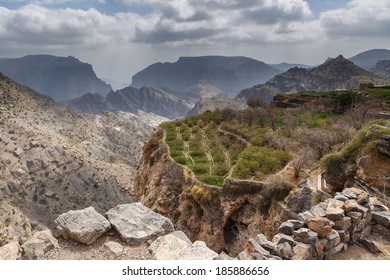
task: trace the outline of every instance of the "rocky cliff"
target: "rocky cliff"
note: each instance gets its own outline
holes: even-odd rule
[[[139,200],[148,207],[170,218],[176,225],[180,229],[187,233],[191,240],[204,240],[209,247],[218,252],[226,250],[234,254],[246,236],[260,228],[269,236],[273,235],[282,221],[288,219],[289,215],[280,209],[276,200],[270,204],[270,194],[274,191],[261,183],[249,182],[242,182],[231,178],[226,180],[223,188],[210,186],[198,181],[190,169],[176,163],[171,159],[168,147],[164,141],[165,134],[162,129],[154,132],[144,146],[142,158],[135,181],[135,192]]]
[[[36,91],[49,96],[57,100],[66,100],[79,97],[87,93],[98,93],[105,95],[111,90],[111,86],[102,81],[97,77],[90,64],[84,63],[73,57],[59,57],[48,55],[30,55],[20,58],[0,59],[0,71],[15,81]]]

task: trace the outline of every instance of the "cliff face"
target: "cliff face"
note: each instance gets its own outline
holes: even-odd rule
[[[27,86],[36,91],[49,96],[57,100],[66,100],[79,97],[88,92],[95,93],[99,93],[104,95],[111,91],[111,86],[107,84],[98,78],[90,64],[84,63],[73,57],[59,57],[48,55],[30,55],[21,58],[9,59],[0,59],[0,71],[15,81],[23,85]]]
[[[281,222],[290,218],[284,212],[279,210],[277,202],[265,208],[266,203],[264,193],[264,186],[258,184],[248,185],[246,189],[237,182],[225,182],[225,188],[214,187],[203,184],[197,180],[191,170],[174,162],[169,155],[169,149],[164,140],[164,133],[161,129],[154,132],[144,146],[142,159],[137,174],[134,185],[137,198],[146,206],[170,218],[179,229],[187,233],[191,240],[204,240],[209,247],[218,252],[224,250],[234,253],[236,243],[248,236],[255,233],[260,228],[267,236],[272,237]]]

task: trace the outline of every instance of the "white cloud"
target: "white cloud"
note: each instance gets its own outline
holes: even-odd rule
[[[328,35],[332,37],[371,37],[375,36],[379,37],[384,36],[390,36],[390,1],[386,0],[377,0],[373,1],[369,0],[354,0],[349,2],[345,8],[327,11],[321,14],[320,19],[322,25],[326,30]]]

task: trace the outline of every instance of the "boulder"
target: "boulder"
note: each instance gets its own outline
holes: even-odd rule
[[[341,241],[341,242],[348,243],[350,240],[350,235],[349,231],[343,230],[337,230],[338,233],[340,237]]]
[[[348,212],[346,215],[351,218],[352,221],[350,221],[354,224],[359,224],[361,221],[363,214],[361,212],[351,211],[352,212]]]
[[[93,244],[101,235],[108,231],[111,227],[110,222],[100,214],[92,207],[90,207],[80,210],[72,210],[60,215],[55,221],[55,223],[60,231],[62,235],[65,239],[71,238],[84,244],[89,245]]]
[[[318,234],[315,232],[307,228],[302,228],[293,232],[293,236],[295,241],[300,242],[305,244],[309,244],[313,246],[314,246],[318,240]]]
[[[327,218],[333,221],[337,221],[343,219],[345,215],[344,214],[344,210],[340,208],[330,207],[329,206],[326,210],[326,218]]]
[[[377,197],[370,197],[369,202],[369,207],[371,211],[385,211],[389,212],[389,208],[382,203],[381,203]]]
[[[117,242],[112,241],[108,241],[110,242],[106,242],[103,246],[103,249],[111,255],[115,257],[116,257],[120,256],[123,252],[123,246]]]
[[[328,242],[329,241],[325,238],[321,238],[323,239],[320,239],[316,242],[315,247],[317,253],[320,257],[324,252],[324,250]]]
[[[279,233],[275,235],[272,241],[274,243],[278,245],[285,242],[289,243],[292,247],[296,245],[297,242],[293,240],[293,238],[291,236]]]
[[[264,234],[260,234],[256,236],[255,241],[261,246],[272,254],[275,254],[276,250],[276,247],[274,243],[270,242]]]
[[[348,230],[352,224],[352,219],[349,217],[344,217],[340,220],[334,221],[335,224],[333,228],[337,230]]]
[[[324,217],[326,216],[326,212],[327,204],[323,202],[321,203],[316,205],[311,208],[310,211],[314,216]]]
[[[247,248],[250,253],[254,253],[259,254],[265,257],[269,257],[271,255],[270,252],[263,248],[255,239],[251,238],[250,238],[247,243]]]
[[[375,222],[385,227],[390,227],[390,212],[382,211],[377,211],[372,213],[372,217]]]
[[[306,222],[308,227],[308,228],[317,233],[320,238],[323,238],[329,236],[330,232],[331,233],[334,222],[333,222],[328,219],[324,217],[309,217]]]
[[[342,192],[342,194],[350,199],[357,199],[359,195],[364,194],[366,194],[366,192],[357,188],[345,188]]]
[[[302,243],[298,243],[293,249],[293,255],[291,259],[296,260],[307,260],[311,259],[312,255],[311,250],[312,252],[312,248],[310,245]]]
[[[155,241],[153,241],[149,248],[149,250],[152,255],[152,260],[175,260],[179,259],[181,252],[193,243],[188,238],[182,231],[176,231],[169,234],[162,236],[158,237]]]
[[[0,260],[16,260],[20,258],[21,253],[21,249],[18,242],[14,241],[14,242],[9,243],[0,247]]]
[[[297,220],[290,220],[283,222],[278,229],[277,233],[281,233],[289,235],[291,235],[293,231],[301,228],[305,224],[301,221]]]
[[[306,212],[302,212],[298,214],[300,220],[301,219],[302,221],[306,221],[309,218],[314,216],[313,213],[312,213],[309,211],[304,211]]]
[[[335,199],[340,201],[344,202],[348,200],[348,198],[341,193],[339,192],[337,192],[334,197]]]
[[[291,245],[287,242],[283,242],[283,243],[278,244],[277,249],[277,255],[283,259],[290,259],[293,255],[293,250]]]
[[[23,258],[29,260],[37,260],[42,259],[45,253],[55,248],[59,248],[58,242],[52,235],[50,230],[46,230],[44,231],[36,232],[29,240],[22,244],[23,251]]]
[[[344,206],[345,210],[347,213],[353,211],[355,212],[359,212],[363,214],[367,213],[368,209],[365,207],[359,204],[358,204],[356,200],[352,200],[350,199],[344,203]]]
[[[123,240],[129,244],[140,244],[146,241],[155,239],[160,236],[167,234],[174,231],[174,227],[171,221],[167,218],[155,212],[139,203],[127,204],[119,205],[106,212],[106,216],[112,225],[118,232]]]
[[[330,251],[333,247],[335,247],[340,244],[341,240],[341,238],[339,234],[336,230],[332,230],[331,233],[327,238],[328,242],[325,249],[326,251]]]
[[[204,241],[195,241],[195,242],[182,251],[179,256],[179,260],[213,260],[217,258],[218,258],[218,254],[207,247]]]
[[[356,201],[357,201],[357,203],[361,205],[369,202],[369,199],[370,197],[368,193],[361,193],[363,194],[359,194]]]
[[[375,242],[367,238],[362,238],[357,242],[360,244],[366,248],[366,249],[372,253],[377,254],[382,253],[382,252],[379,248]]]

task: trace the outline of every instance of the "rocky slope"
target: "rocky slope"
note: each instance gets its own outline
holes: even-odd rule
[[[138,114],[139,111],[155,114],[166,118],[173,119],[180,117],[185,116],[189,110],[193,107],[198,98],[192,94],[184,95],[166,88],[144,87],[137,89],[132,87],[128,87],[123,89],[115,91],[112,91],[105,97],[98,94],[87,94],[75,99],[63,102],[64,105],[71,108],[79,112],[88,113],[99,113],[104,111],[119,112],[117,111],[128,112]]]
[[[106,113],[96,117],[78,114],[58,104],[51,98],[44,96],[16,83],[0,74],[0,214],[0,245],[4,244],[12,240],[22,242],[31,236],[32,232],[40,228],[53,227],[52,223],[58,215],[71,209],[78,209],[93,205],[98,211],[105,211],[118,204],[132,201],[132,184],[142,145],[149,132],[144,128],[129,122],[126,116]]]
[[[87,93],[98,93],[105,95],[111,90],[111,86],[102,81],[97,77],[90,64],[84,63],[73,57],[59,57],[48,55],[30,55],[20,58],[6,58],[0,59],[0,71],[15,81],[31,88],[36,91],[49,96],[57,100],[66,100],[79,97]]]
[[[151,65],[133,76],[132,81],[132,86],[135,87],[149,86],[166,87],[181,91],[194,86],[204,81],[230,95],[235,95],[239,90],[265,81],[280,73],[280,71],[262,62],[244,57],[204,56],[206,57],[181,57],[177,62],[171,63],[158,63]]]
[[[238,94],[238,98],[244,98],[249,99],[258,96],[267,102],[271,102],[273,97],[277,94],[282,93],[292,93],[308,91],[330,91],[338,89],[358,89],[361,81],[368,81],[377,84],[385,84],[389,82],[380,77],[357,66],[350,61],[339,55],[337,58],[331,59],[319,66],[310,70],[301,68],[293,68],[284,73],[276,76],[264,84],[255,86],[251,88],[243,90]]]

